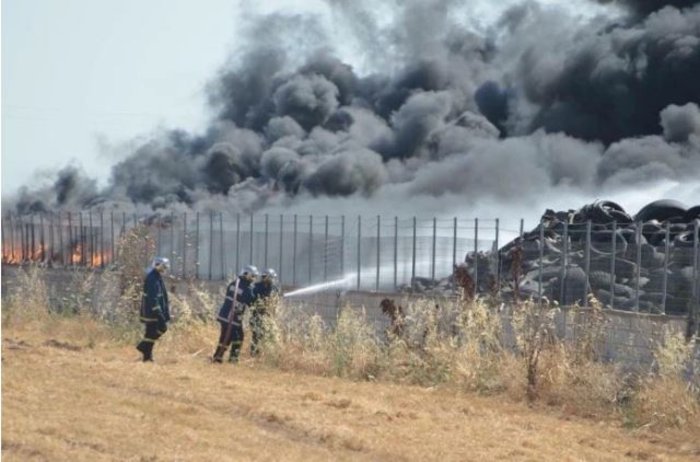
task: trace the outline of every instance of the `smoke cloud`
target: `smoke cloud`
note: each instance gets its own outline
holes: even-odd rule
[[[175,129],[154,131],[113,168],[108,186],[100,189],[73,166],[60,171],[52,183],[22,189],[9,205],[16,212],[92,207],[248,211],[285,209],[326,211],[379,209],[393,201],[432,212],[502,203],[546,204],[552,197],[581,199],[627,191],[653,191],[649,184],[659,181],[692,188],[700,170],[700,4],[692,1],[582,1],[566,7],[527,1],[504,8],[492,24],[477,24],[471,2],[454,0],[411,1],[375,9],[362,2],[327,1],[328,11],[351,35],[334,39],[317,16],[276,14],[251,18],[244,44],[207,86],[213,120],[202,134]],[[362,67],[343,59],[339,48],[355,46],[361,51]],[[579,14],[578,8],[597,7],[595,16]]]

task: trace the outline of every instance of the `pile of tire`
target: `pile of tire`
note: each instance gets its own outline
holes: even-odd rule
[[[700,291],[696,244],[700,222],[700,206],[688,207],[674,200],[659,200],[649,203],[633,216],[629,214],[619,205],[610,201],[598,201],[576,210],[560,211],[548,210],[542,215],[539,226],[495,251],[467,255],[465,262],[477,279],[479,293],[493,292],[494,281],[498,281],[500,297],[507,298],[514,296],[516,275],[518,291],[522,297],[537,297],[541,295],[564,306],[582,302],[592,293],[602,304],[616,309],[669,314],[685,314],[697,300],[692,290]],[[587,233],[590,225],[590,241]]]

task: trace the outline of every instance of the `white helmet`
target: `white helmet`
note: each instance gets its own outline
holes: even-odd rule
[[[271,268],[267,268],[261,273],[261,277],[266,278],[264,277],[268,277],[273,280],[277,278],[277,274],[275,270]]]
[[[239,276],[248,276],[257,277],[259,273],[257,267],[253,265],[246,265],[241,270],[240,269]]]
[[[154,269],[159,267],[163,267],[164,269],[169,270],[170,268],[170,261],[168,258],[164,257],[156,257],[152,260],[151,267]]]

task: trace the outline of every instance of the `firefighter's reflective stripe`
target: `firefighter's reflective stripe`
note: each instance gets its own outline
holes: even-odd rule
[[[148,343],[155,343],[156,339],[152,339],[150,338],[144,337],[142,341]]]
[[[235,301],[233,297],[231,296],[226,296],[225,298],[226,300]]]
[[[229,320],[220,316],[216,318],[218,319],[217,320],[227,324],[229,324]],[[233,321],[231,321],[230,324],[234,326],[241,326],[242,324],[241,322]]]
[[[145,322],[157,322],[158,320],[158,318],[153,318],[141,316],[140,319],[140,321]]]

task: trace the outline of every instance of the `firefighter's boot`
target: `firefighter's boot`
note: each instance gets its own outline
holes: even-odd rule
[[[215,363],[221,363],[223,362],[223,358],[226,348],[227,347],[223,346],[219,345],[216,350],[212,358],[212,362]]]
[[[238,363],[241,347],[241,342],[236,341],[232,342],[229,358],[229,363],[234,363],[232,364]]]
[[[153,361],[152,355],[153,347],[154,346],[153,342],[142,341],[136,346],[137,350],[141,352],[143,356],[142,357],[142,361],[147,362]]]

